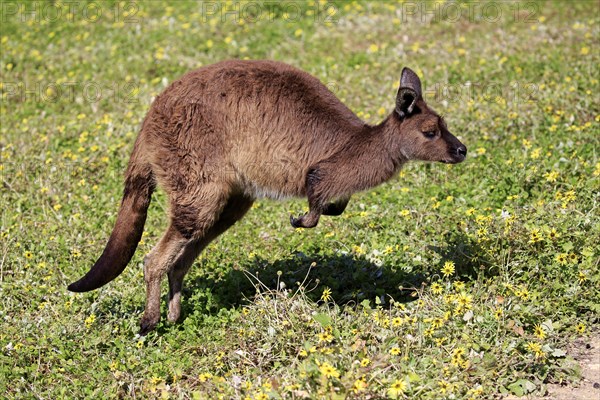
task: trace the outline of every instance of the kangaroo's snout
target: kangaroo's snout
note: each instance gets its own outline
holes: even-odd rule
[[[450,153],[451,153],[451,159],[444,162],[448,163],[453,164],[459,163],[465,160],[467,152],[467,147],[462,144],[461,143],[453,149]]]
[[[467,153],[467,149],[465,145],[464,145],[456,139],[456,143],[452,146],[449,147],[448,151],[449,157],[442,160],[443,163],[452,164],[456,164],[461,162],[465,160]]]
[[[462,144],[456,148],[456,153],[458,157],[461,160],[458,162],[462,162],[466,157],[467,153],[467,147]]]

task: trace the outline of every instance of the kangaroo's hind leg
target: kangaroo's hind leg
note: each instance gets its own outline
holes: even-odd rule
[[[205,185],[191,194],[187,192],[183,193],[175,193],[170,196],[171,210],[171,221],[168,229],[159,242],[147,256],[144,265],[144,275],[146,286],[146,305],[144,314],[142,318],[140,334],[144,334],[153,329],[160,319],[160,289],[162,277],[177,264],[184,264],[189,266],[197,254],[192,250],[206,237],[217,221],[227,203],[230,191],[227,185],[214,182]]]
[[[160,318],[160,285],[162,277],[167,270],[180,258],[191,241],[183,236],[172,223],[162,237],[159,242],[145,258],[144,263],[144,278],[146,285],[146,302],[144,314],[141,321],[140,334],[145,334],[154,329]]]
[[[169,285],[169,304],[167,317],[170,322],[174,322],[178,320],[180,316],[181,304],[181,294],[184,278],[195,259],[207,245],[243,217],[250,208],[253,202],[253,199],[240,195],[234,195],[229,198],[223,210],[214,224],[204,235],[188,245],[179,260],[174,264],[172,269],[168,271]]]

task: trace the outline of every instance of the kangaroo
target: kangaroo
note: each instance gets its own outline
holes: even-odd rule
[[[188,73],[171,84],[154,100],[137,136],[125,175],[124,193],[113,231],[101,256],[85,276],[68,286],[69,291],[84,292],[100,288],[120,275],[131,259],[141,238],[151,196],[157,184],[167,191],[171,222],[159,242],[144,259],[144,278],[146,286],[146,303],[139,333],[144,334],[153,329],[160,319],[160,286],[162,277],[167,273],[169,284],[167,321],[176,322],[180,316],[182,286],[184,278],[194,260],[207,245],[243,217],[257,198],[308,197],[309,212],[299,217],[289,216],[293,228],[311,228],[317,225],[321,215],[342,215],[352,194],[374,187],[392,178],[407,161],[416,160],[458,163],[466,158],[467,149],[448,129],[443,119],[424,102],[419,77],[409,68],[403,68],[394,109],[384,121],[374,127],[362,121],[316,78],[305,72],[280,62],[231,60],[210,65]]]

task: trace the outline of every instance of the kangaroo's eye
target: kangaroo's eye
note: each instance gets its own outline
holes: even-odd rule
[[[428,132],[423,132],[423,134],[426,138],[431,139],[435,137],[436,135],[436,131],[426,131]]]

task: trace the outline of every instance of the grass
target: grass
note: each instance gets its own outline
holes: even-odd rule
[[[271,4],[178,2],[170,6],[155,2],[66,3],[60,8],[49,3],[2,3],[0,76],[2,217],[0,227],[0,390],[7,398],[235,398],[244,399],[361,398],[496,398],[506,394],[543,394],[548,382],[577,382],[578,367],[565,350],[573,339],[596,332],[600,313],[599,192],[600,185],[599,16],[596,2],[475,3],[422,3],[417,3],[320,2]],[[271,58],[291,63],[319,77],[361,118],[375,124],[392,110],[401,68],[407,64],[421,75],[428,103],[445,115],[450,127],[470,149],[468,160],[460,165],[411,164],[396,179],[374,190],[354,196],[342,218],[324,218],[315,230],[292,230],[287,217],[306,208],[306,201],[259,201],[249,215],[203,253],[186,280],[183,322],[172,326],[164,322],[146,338],[137,336],[144,298],[141,262],[166,226],[164,193],[154,195],[142,242],[125,274],[96,292],[74,295],[65,286],[88,270],[102,250],[112,228],[122,189],[122,176],[135,135],[153,97],[184,72],[225,58]],[[462,7],[461,18],[450,18],[451,7]]]

